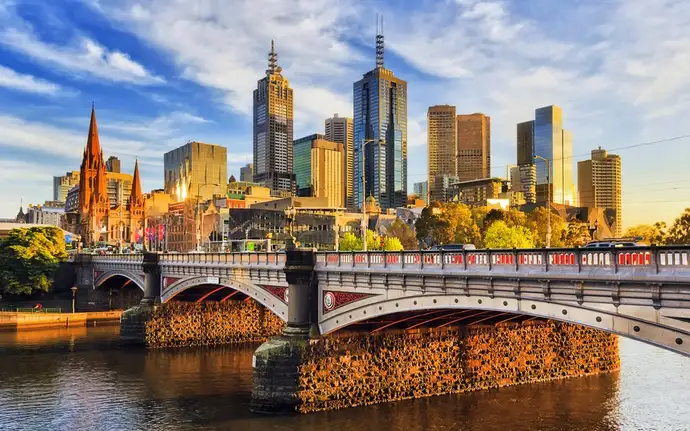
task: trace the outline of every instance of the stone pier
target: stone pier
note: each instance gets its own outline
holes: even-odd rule
[[[155,253],[144,253],[143,258],[144,284],[144,296],[139,305],[131,308],[124,311],[121,317],[120,334],[120,338],[124,343],[145,345],[146,341],[146,329],[147,323],[151,320],[154,309],[160,302],[160,287],[161,279],[159,263],[159,255]]]

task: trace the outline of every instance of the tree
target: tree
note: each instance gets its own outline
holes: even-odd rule
[[[527,228],[523,226],[508,226],[504,220],[493,221],[486,231],[483,238],[485,248],[530,248],[534,247],[532,232]]]
[[[386,236],[398,238],[401,244],[405,250],[412,250],[418,248],[418,242],[414,230],[399,218],[395,218],[397,219],[386,229]]]
[[[339,251],[357,251],[362,250],[362,239],[351,232],[346,232],[343,237],[340,241],[339,246]]]
[[[65,262],[68,256],[65,247],[64,233],[57,227],[32,227],[11,230],[7,238],[0,240],[0,286],[6,293],[15,294],[31,294],[37,292],[47,292],[52,284],[52,278],[61,263]]]
[[[444,244],[454,243],[459,244],[465,244],[469,243],[474,244],[481,238],[479,229],[474,220],[473,215],[469,207],[461,203],[449,203],[442,206],[442,211],[438,216],[440,223],[437,232],[437,243]]]
[[[653,225],[642,224],[628,228],[623,236],[628,237],[641,237],[643,242],[650,245],[652,244],[661,245],[666,244],[666,233],[667,227],[665,222],[658,222]]]
[[[399,238],[395,237],[388,237],[388,236],[384,238],[384,250],[387,251],[401,251],[404,249],[402,244]]]
[[[367,251],[376,251],[382,249],[380,236],[376,232],[371,230],[367,230],[366,238],[367,240]]]
[[[690,208],[687,208],[674,222],[668,232],[666,239],[666,243],[675,245],[686,244],[690,244]]]
[[[529,228],[533,233],[534,237],[534,243],[536,247],[546,247],[546,235],[548,224],[548,210],[544,207],[538,207],[527,215],[527,224]],[[563,247],[567,228],[566,222],[558,215],[551,213],[551,247]]]
[[[567,227],[565,233],[565,237],[563,243],[564,247],[581,247],[587,244],[590,239],[590,235],[587,223],[580,223],[572,222],[567,224]]]
[[[435,202],[424,208],[420,216],[415,223],[415,229],[417,240],[431,246],[435,241],[436,233],[440,225],[437,212],[438,214],[441,210],[441,204]]]

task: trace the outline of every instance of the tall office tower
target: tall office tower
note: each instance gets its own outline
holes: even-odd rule
[[[515,191],[523,192],[526,203],[536,203],[536,168],[534,160],[534,120],[517,124],[517,161],[518,167],[517,169],[519,174],[515,180],[511,179],[512,186]]]
[[[324,135],[314,134],[294,141],[294,170],[296,178],[297,192],[299,196],[326,198],[328,207],[333,208],[343,208],[345,200],[343,178],[344,160],[344,144],[328,141]]]
[[[615,235],[620,237],[622,230],[621,166],[620,156],[606,153],[608,152],[600,147],[591,151],[591,159],[577,163],[579,203],[580,206],[592,208],[596,207],[615,210]]]
[[[550,171],[547,176],[546,163],[540,159],[535,160],[537,181],[537,202],[542,203],[546,202],[548,197],[551,202],[567,205],[575,205],[574,186],[572,176],[572,134],[562,128],[562,111],[560,107],[552,105],[535,110],[534,137],[534,155],[542,157],[549,161]]]
[[[427,180],[422,182],[418,182],[413,184],[413,190],[414,194],[418,196],[418,198],[423,200],[425,204],[425,205],[429,205],[428,198],[428,184]]]
[[[480,113],[464,115],[457,115],[457,149],[456,170],[459,181],[467,181],[477,179],[489,178],[491,166],[490,163],[491,140],[490,133],[490,117]]]
[[[253,165],[254,164],[250,163],[240,168],[240,181],[245,182],[253,182]]]
[[[227,148],[222,146],[197,142],[190,142],[182,146],[164,154],[164,182],[165,192],[171,195],[174,202],[181,202],[188,198],[196,198],[200,196],[202,200],[210,200],[214,194],[224,194],[228,183],[227,170]]]
[[[376,67],[363,75],[362,79],[353,84],[354,122],[354,170],[353,187],[355,205],[361,208],[364,204],[365,196],[374,195],[383,210],[404,206],[407,199],[407,83],[394,76],[393,72],[384,67],[384,36],[379,33],[376,37]],[[362,184],[362,157],[366,143],[383,141],[385,152],[385,170],[383,174],[385,181],[379,181],[378,195],[370,192],[369,183]],[[364,164],[370,165],[365,159]]]
[[[343,181],[345,189],[345,207],[349,209],[356,209],[353,192],[354,170],[354,141],[353,122],[352,118],[346,117],[339,117],[336,112],[333,117],[325,120],[325,136],[328,141],[334,142],[342,144],[344,149],[343,168]]]
[[[80,175],[80,171],[65,172],[67,173],[63,176],[53,176],[53,200],[62,202],[66,202],[67,195],[70,189],[79,183]]]
[[[265,77],[258,81],[257,88],[253,94],[253,149],[254,181],[270,188],[275,195],[282,192],[295,193],[295,178],[293,170],[293,91],[289,86],[289,82],[282,74],[282,68],[277,65],[277,54],[272,40],[268,60],[268,67]]]
[[[387,181],[388,179],[386,174],[388,149],[384,141],[379,140],[366,142],[364,149],[364,154],[365,190],[368,197],[374,197],[378,203],[386,199],[386,192],[388,188]]]
[[[442,201],[442,196],[432,193],[437,190],[435,182],[437,177],[445,175],[450,176],[456,176],[457,146],[457,125],[456,110],[455,106],[445,105],[438,105],[429,107],[427,117],[428,153],[428,190],[432,191],[430,198],[431,201]],[[428,196],[423,196],[423,199],[427,200]]]
[[[116,173],[120,173],[121,171],[121,164],[119,159],[115,156],[111,156],[105,161],[106,171],[109,172]]]

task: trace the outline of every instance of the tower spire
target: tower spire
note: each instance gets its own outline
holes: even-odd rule
[[[271,50],[268,55],[268,68],[267,72],[272,74],[276,72],[277,66],[277,53],[275,50],[274,40],[272,40],[271,43]]]
[[[379,21],[378,19],[379,17],[377,13],[376,43],[376,68],[384,68],[384,46],[383,23],[383,16],[381,16],[380,27],[380,32],[379,29]]]
[[[92,103],[91,119],[90,120],[89,134],[87,140],[86,150],[87,156],[98,157],[101,153],[100,143],[99,138],[97,124],[94,104]]]
[[[138,160],[135,161],[134,176],[133,174],[132,189],[130,195],[130,203],[139,204],[143,195],[141,189],[141,183],[139,171],[138,166]]]

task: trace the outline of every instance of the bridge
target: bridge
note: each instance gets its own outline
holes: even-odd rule
[[[543,318],[591,327],[655,345],[690,357],[690,246],[596,249],[543,249],[375,252],[319,252],[299,249],[288,262],[285,253],[263,253],[80,255],[75,258],[80,286],[96,289],[109,279],[120,277],[144,291],[144,302],[167,302],[174,298],[197,301],[224,301],[238,293],[254,299],[289,324],[288,329],[329,334],[357,324],[375,331],[413,321],[415,326],[432,325],[445,326],[460,322],[496,322],[523,318]]]

